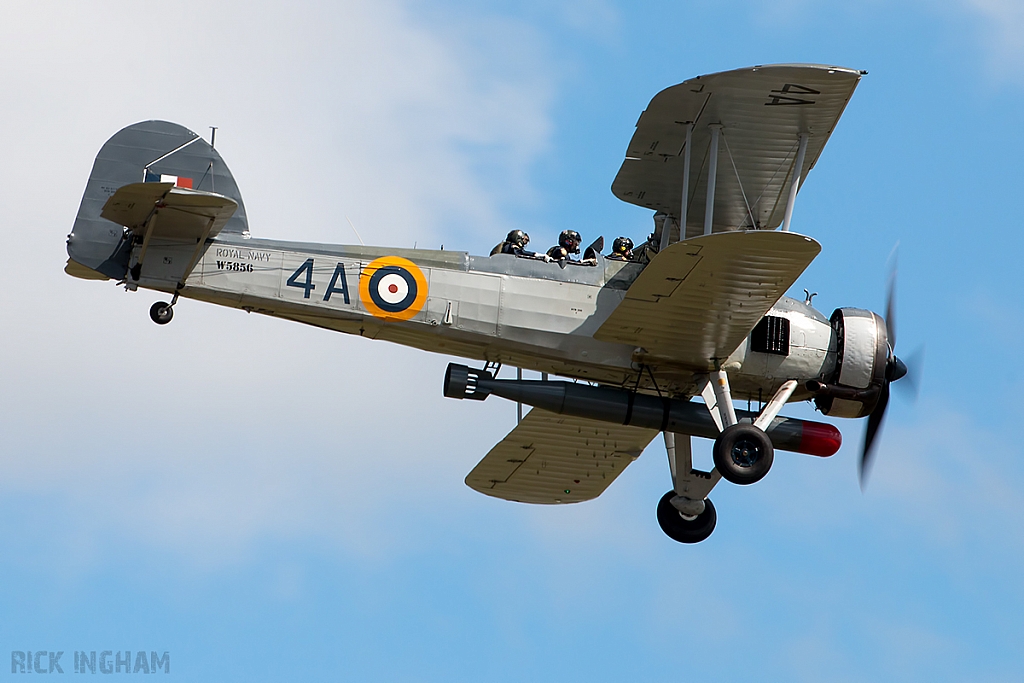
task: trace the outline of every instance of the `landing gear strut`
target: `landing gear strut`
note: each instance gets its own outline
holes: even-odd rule
[[[692,468],[691,437],[668,432],[663,433],[674,488],[663,496],[657,507],[657,518],[662,530],[672,539],[678,542],[691,544],[706,540],[714,530],[717,520],[715,508],[707,496],[722,477],[717,471],[703,472]]]
[[[783,383],[772,398],[752,424],[738,424],[732,404],[732,399],[727,374],[723,371],[717,370],[710,374],[708,384],[703,393],[704,399],[721,432],[715,441],[713,455],[716,469],[726,480],[739,485],[753,484],[763,478],[772,467],[774,456],[774,447],[766,432],[798,385],[794,379]]]
[[[752,484],[763,478],[771,468],[773,461],[773,446],[767,434],[759,428],[752,425],[742,424],[735,424],[724,429],[714,442],[713,455],[715,466],[724,479],[738,485]]]
[[[663,496],[657,507],[657,517],[662,530],[673,540],[683,543],[697,543],[711,536],[717,521],[717,512],[707,496],[722,477],[735,484],[746,485],[757,482],[767,474],[773,463],[774,447],[766,432],[796,388],[795,379],[784,382],[753,423],[739,423],[734,409],[727,374],[720,369],[709,374],[709,380],[702,393],[706,405],[720,432],[714,443],[713,454],[715,466],[710,473],[693,469],[690,437],[663,432],[674,488]]]
[[[678,509],[672,501],[679,498],[674,490],[666,493],[661,499],[657,508],[657,515],[658,521],[664,533],[677,542],[691,544],[701,542],[710,536],[716,526],[717,518],[716,510],[710,499],[702,499],[703,510],[696,514],[686,514]],[[699,502],[687,500],[687,503]],[[686,512],[694,512],[693,509]]]
[[[170,322],[173,317],[173,307],[178,298],[178,294],[175,293],[170,303],[162,302],[157,302],[152,305],[150,309],[150,317],[157,325],[164,325]]]

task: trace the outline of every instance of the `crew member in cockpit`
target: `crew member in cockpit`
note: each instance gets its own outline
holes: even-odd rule
[[[547,252],[548,257],[555,261],[574,261],[571,256],[580,253],[580,246],[582,239],[579,233],[573,230],[563,230],[559,237],[559,243]]]
[[[492,256],[496,254],[509,254],[522,257],[532,257],[537,255],[533,252],[526,251],[525,248],[529,243],[530,239],[527,233],[521,230],[516,229],[509,232],[505,241],[494,248],[491,253]]]
[[[633,243],[631,239],[627,237],[618,237],[613,242],[612,253],[606,258],[613,260],[628,261],[633,259]]]

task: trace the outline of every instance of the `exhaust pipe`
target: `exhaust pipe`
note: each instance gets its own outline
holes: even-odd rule
[[[445,375],[444,395],[451,398],[481,400],[492,394],[516,402],[523,403],[555,413],[700,437],[715,439],[720,432],[704,404],[676,399],[658,397],[610,387],[599,387],[562,381],[496,380],[488,372],[450,363]],[[824,457],[833,455],[840,447],[842,440],[840,432],[833,425],[778,416],[766,431],[776,449]],[[736,410],[737,418],[755,420],[758,414],[748,411]]]
[[[862,403],[870,404],[878,399],[880,391],[880,386],[874,385],[866,389],[859,389],[827,384],[816,380],[810,380],[805,385],[806,389],[814,393],[816,397],[827,398],[836,398],[851,401],[858,401]]]

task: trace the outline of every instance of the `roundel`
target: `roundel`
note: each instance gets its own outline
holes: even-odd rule
[[[385,256],[372,261],[363,269],[359,282],[360,299],[368,311],[376,317],[392,320],[408,320],[421,310],[427,297],[427,282],[422,272],[414,263],[401,257]]]

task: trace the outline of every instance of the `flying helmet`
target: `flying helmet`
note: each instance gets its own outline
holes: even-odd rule
[[[559,237],[559,246],[565,248],[568,253],[579,253],[579,249],[582,239],[579,233],[573,230],[563,230]]]
[[[521,248],[527,246],[530,240],[529,235],[522,230],[515,229],[509,232],[506,238],[506,242]]]
[[[613,242],[613,247],[612,249],[613,253],[625,256],[632,250],[634,245],[631,239],[627,237],[618,237]]]

